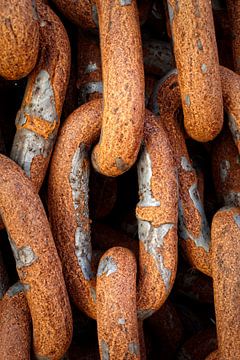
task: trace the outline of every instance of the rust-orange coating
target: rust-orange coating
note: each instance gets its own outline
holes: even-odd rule
[[[238,0],[228,0],[226,1],[227,5],[227,8],[228,12],[230,29],[232,42],[232,50],[233,54],[234,70],[235,72],[240,75],[240,1]]]
[[[184,118],[184,125],[189,136],[198,141],[204,142],[209,141],[216,137],[222,128],[223,122],[223,107],[221,83],[219,69],[219,64],[213,19],[211,4],[210,0],[186,1],[182,1],[168,0],[168,8],[173,38],[174,50],[176,64],[179,74],[179,81]]]
[[[177,222],[178,218],[177,211],[178,192],[177,187],[177,177],[172,150],[167,134],[163,126],[163,122],[149,111],[146,111],[146,117],[144,131],[144,148],[138,164],[139,200],[136,209],[136,213],[138,220],[139,246],[139,277],[137,301],[138,315],[141,320],[147,317],[152,313],[160,308],[165,301],[171,290],[175,279],[177,267]]]
[[[11,158],[20,165],[39,191],[45,176],[60,122],[60,118],[68,82],[70,69],[70,47],[67,34],[60,20],[49,7],[38,0],[37,3],[37,9],[40,21],[40,51],[37,64],[33,71],[29,77],[22,104],[16,119],[16,126],[17,130],[13,144],[11,154]]]
[[[216,320],[219,359],[223,360],[228,359],[240,359],[240,307],[239,278],[240,256],[240,209],[236,207],[224,207],[217,212],[213,218],[211,231],[212,243],[212,271],[214,294],[214,300]]]
[[[48,205],[51,224],[55,241],[63,266],[63,270],[68,290],[75,304],[90,317],[96,318],[95,278],[92,267],[90,255],[86,255],[87,252],[91,253],[88,235],[90,231],[90,221],[88,211],[85,209],[88,208],[87,194],[82,193],[79,198],[78,205],[75,211],[72,195],[72,189],[70,181],[70,175],[74,167],[73,160],[75,154],[80,148],[84,152],[97,140],[100,134],[102,113],[102,100],[94,100],[83,105],[72,113],[64,123],[57,140],[52,159],[50,169],[48,189]],[[79,225],[77,221],[81,222],[81,232],[85,235],[86,239],[82,246],[86,243],[85,253],[79,254],[79,259],[77,249],[78,245],[75,243]],[[83,177],[89,170],[89,164],[83,155]],[[88,262],[88,268],[85,270],[85,265],[81,267],[81,262]],[[88,183],[82,185],[86,185],[88,193]]]
[[[32,184],[19,167],[13,161],[0,154],[0,203],[2,219],[7,230],[9,239],[13,252],[15,258],[17,271],[25,292],[32,319],[33,327],[33,346],[35,354],[40,357],[46,357],[51,360],[57,360],[64,354],[70,344],[72,333],[72,324],[71,311],[67,293],[62,273],[62,269],[46,215],[39,197],[36,193]]]
[[[225,128],[223,133],[217,138],[215,143],[213,147],[212,158],[212,171],[214,184],[217,197],[219,202],[221,206],[227,205],[240,206],[240,186],[239,182],[240,176],[240,159],[237,147],[236,147],[229,129]]]
[[[180,226],[179,231],[180,243],[191,265],[208,275],[211,275],[210,247],[210,238],[209,229],[197,187],[198,183],[196,172],[189,157],[184,137],[183,130],[177,120],[177,114],[178,110],[181,105],[180,92],[178,82],[177,71],[174,70],[167,74],[165,78],[158,83],[153,95],[152,106],[155,112],[160,113],[160,121],[162,121],[168,134],[173,151],[176,169],[178,173],[179,189],[179,218]]]
[[[30,360],[31,338],[31,318],[26,298],[24,293],[24,289],[19,282],[17,283],[8,290],[0,304],[0,345],[0,359],[13,360]]]
[[[113,247],[102,255],[99,264],[97,274],[97,284],[96,288],[97,300],[97,322],[99,347],[101,360],[116,360],[114,359],[123,360],[125,359],[134,360],[140,359],[140,351],[138,331],[138,325],[136,303],[136,273],[137,269],[136,260],[132,253],[127,249],[119,247]]]
[[[140,147],[143,134],[144,110],[144,79],[140,29],[136,1],[114,0],[110,3],[106,0],[100,1],[96,1],[99,16],[100,34],[101,55],[103,74],[103,90],[104,105],[102,127],[100,140],[94,149],[92,155],[92,161],[96,170],[103,174],[110,176],[117,176],[128,170],[136,160]]]
[[[49,214],[55,240],[63,265],[66,282],[70,293],[76,305],[90,316],[96,319],[95,274],[95,270],[92,258],[89,212],[88,208],[88,189],[89,167],[87,152],[92,144],[96,141],[100,133],[102,113],[102,100],[93,100],[74,111],[64,123],[57,141],[52,159],[49,178]],[[148,111],[146,115],[145,138],[145,150],[139,163],[140,200],[137,206],[137,216],[139,220],[140,252],[140,278],[138,288],[138,315],[141,320],[149,316],[163,304],[171,289],[176,275],[177,259],[177,181],[172,152],[165,132],[159,120]],[[144,171],[145,161],[148,168],[146,175]],[[152,282],[156,283],[154,292],[152,288]],[[147,189],[145,194],[145,184]]]
[[[0,46],[1,50],[0,67],[0,75],[6,79],[11,80],[16,80],[28,75],[33,69],[36,63],[39,49],[39,20],[34,1],[28,0],[2,0],[0,4]]]

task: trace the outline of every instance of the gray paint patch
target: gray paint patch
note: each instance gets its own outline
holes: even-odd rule
[[[185,103],[189,108],[191,104],[191,103],[189,94],[188,96],[187,94],[185,97]]]
[[[26,267],[32,265],[38,258],[35,254],[31,247],[29,246],[28,245],[20,248],[17,247],[15,243],[11,238],[9,235],[9,240],[13,253],[16,263],[16,265],[17,269],[21,269],[22,267]]]
[[[235,222],[240,229],[240,215],[236,214],[233,216]]]
[[[6,294],[10,297],[12,297],[16,295],[21,292],[25,292],[29,290],[30,290],[30,286],[27,284],[23,284],[19,282],[15,283],[13,286],[12,285],[9,289]]]
[[[155,311],[151,309],[141,309],[137,310],[137,315],[139,319],[143,320],[151,316]]]
[[[99,82],[90,82],[84,85],[79,89],[78,104],[80,105],[85,103],[88,101],[88,97],[87,97],[89,94],[98,93],[102,94],[103,92],[103,85],[101,81],[97,81]]]
[[[146,149],[147,148],[144,148],[137,166],[138,175],[139,191],[139,195],[140,201],[139,201],[137,206],[140,207],[160,206],[160,201],[155,199],[152,194],[151,188],[152,170],[152,166],[151,159]]]
[[[98,29],[99,26],[99,24],[98,15],[97,6],[95,5],[96,4],[92,5],[92,17],[93,21]]]
[[[200,234],[198,237],[194,237],[187,228],[185,222],[184,213],[181,200],[180,198],[179,202],[179,234],[181,238],[185,240],[190,239],[194,242],[197,247],[201,247],[207,252],[209,252],[210,238],[210,231],[209,227],[201,201],[198,191],[196,182],[190,187],[189,191],[189,194],[194,206],[198,211],[200,215],[201,219],[201,223]]]
[[[228,176],[228,172],[230,169],[230,162],[227,160],[222,160],[220,163],[220,175],[221,181],[223,184],[226,180]]]
[[[231,115],[233,114],[228,113],[227,115],[228,117],[228,121],[229,127],[233,137],[234,141],[237,142],[240,140],[240,130],[239,130],[235,116]]]
[[[29,178],[31,177],[31,165],[34,159],[38,156],[42,156],[43,158],[47,158],[51,153],[57,134],[57,130],[53,133],[46,139],[30,130],[25,128],[17,130],[14,140],[11,152],[11,157],[24,171]]]
[[[96,302],[96,290],[95,289],[91,287],[90,290],[91,296],[94,302],[95,304]]]
[[[82,222],[83,217],[87,222],[89,218],[88,198],[89,182],[89,162],[87,153],[85,145],[81,144],[79,148],[76,151],[72,159],[72,163],[71,172],[69,176],[69,181],[72,191],[72,196],[73,204],[75,211],[77,226],[75,233],[75,254],[84,277],[87,281],[94,277],[91,267],[92,252],[90,235],[90,231],[86,231]]]
[[[203,72],[205,74],[207,71],[207,65],[206,64],[202,64],[201,67],[202,74]]]
[[[175,224],[169,223],[163,224],[158,227],[153,227],[151,223],[147,221],[145,221],[138,219],[138,224],[139,240],[143,242],[145,249],[154,259],[159,272],[161,276],[167,291],[170,289],[171,270],[167,269],[164,265],[164,260],[161,254],[161,247],[163,246],[165,237]]]
[[[174,12],[173,8],[169,2],[170,1],[167,1],[168,9],[170,24],[172,27],[174,16]]]
[[[119,170],[124,171],[128,170],[129,166],[129,165],[124,163],[123,159],[120,157],[118,158],[116,158],[115,162],[116,166]]]
[[[58,118],[56,110],[55,98],[53,89],[51,84],[51,80],[49,75],[47,71],[41,70],[37,76],[32,88],[32,92],[31,99],[30,103],[24,107],[21,108],[17,115],[16,120],[16,124],[24,124],[26,120],[25,117],[26,114],[35,117],[39,118],[48,122],[53,123],[54,121],[58,122]]]
[[[191,171],[189,172],[193,171],[193,167],[192,166],[188,160],[185,156],[182,156],[181,159],[181,167],[186,171]]]
[[[123,6],[131,5],[132,1],[133,0],[118,0],[120,1],[120,5]]]
[[[139,344],[132,342],[130,344],[129,342],[128,348],[130,353],[135,355],[139,355],[140,353]]]
[[[197,41],[197,45],[198,49],[202,51],[203,49],[202,41],[199,39]]]
[[[119,318],[118,320],[118,324],[121,325],[125,325],[126,324],[126,320],[123,318]]]
[[[97,70],[98,68],[96,63],[94,63],[90,62],[86,67],[84,73],[86,74],[91,73]]]
[[[224,204],[227,206],[238,206],[239,208],[240,204],[240,194],[239,192],[229,191],[227,195],[226,193],[223,197],[224,201]]]
[[[101,340],[101,356],[102,354],[101,359],[104,360],[110,360],[109,348],[107,343],[103,340]]]
[[[36,360],[52,360],[50,358],[43,356],[35,354],[35,356]]]
[[[117,265],[114,260],[111,256],[107,256],[102,259],[101,260],[98,267],[97,276],[101,276],[105,274],[107,276],[111,275],[112,274],[117,271]]]

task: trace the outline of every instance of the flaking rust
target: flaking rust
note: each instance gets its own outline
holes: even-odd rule
[[[240,215],[239,208],[235,207],[226,207],[219,210],[215,215],[213,219],[211,232],[212,240],[212,270],[214,294],[214,301],[215,309],[219,359],[236,359],[240,358],[240,316],[239,305],[240,301],[239,290],[239,283],[240,249]]]
[[[16,125],[17,131],[14,140],[10,157],[20,165],[39,191],[46,173],[48,165],[60,122],[60,118],[68,81],[70,69],[70,47],[67,34],[62,24],[59,19],[48,6],[38,1],[37,8],[41,24],[40,29],[40,49],[37,65],[29,77],[22,104],[16,118]]]
[[[52,360],[58,359],[64,354],[70,343],[72,334],[72,325],[71,310],[64,282],[61,266],[52,236],[49,224],[40,199],[36,193],[33,185],[20,168],[11,160],[0,154],[0,201],[1,213],[4,224],[8,233],[16,263],[17,271],[22,284],[9,291],[7,296],[13,297],[18,288],[25,293],[31,315],[33,326],[33,349],[36,356],[44,356]]]
[[[31,318],[26,298],[24,293],[25,291],[21,283],[16,283],[9,288],[1,302],[0,321],[1,325],[0,330],[0,358],[11,360],[17,359],[22,360],[30,360],[31,340]]]
[[[136,1],[132,0],[127,6],[121,6],[120,1],[114,0],[109,7],[108,1],[97,1],[96,2],[99,16],[101,55],[102,65],[104,106],[100,141],[95,147],[92,154],[92,160],[94,168],[99,172],[105,175],[112,176],[117,176],[128,170],[136,160],[141,143],[143,132],[144,110],[144,79],[142,55],[140,32],[140,27],[138,19]]]
[[[149,112],[146,112],[146,123],[144,131],[144,148],[138,164],[139,197],[141,199],[137,205],[136,212],[138,220],[139,243],[139,254],[140,268],[137,303],[138,316],[142,319],[149,316],[163,304],[171,290],[176,275],[177,259],[177,181],[173,157],[169,141],[160,119]],[[153,295],[151,285],[154,282],[155,288]]]
[[[222,127],[223,121],[223,106],[221,84],[219,69],[219,64],[212,11],[211,2],[207,0],[192,1],[186,2],[171,0],[167,0],[171,26],[176,64],[179,74],[179,81],[184,117],[184,124],[187,132],[194,140],[205,142],[211,140],[218,135]]]
[[[169,136],[169,140],[172,146],[175,163],[175,167],[178,173],[179,191],[179,200],[178,204],[179,218],[179,229],[180,243],[191,265],[208,275],[211,275],[210,251],[210,233],[209,226],[207,222],[202,203],[198,191],[198,181],[195,169],[193,167],[187,151],[183,130],[177,120],[177,111],[181,105],[180,92],[178,84],[178,76],[175,69],[166,75],[156,86],[151,103],[153,108],[160,113],[160,119],[163,123]]]
[[[136,260],[132,253],[127,249],[119,247],[113,247],[104,254],[100,260],[97,273],[97,284],[96,288],[97,294],[97,322],[99,347],[101,360],[125,359],[134,360],[140,359],[140,351],[138,333],[138,327],[136,305]]]

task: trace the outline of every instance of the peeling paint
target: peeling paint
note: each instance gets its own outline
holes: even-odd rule
[[[48,139],[46,139],[32,131],[26,128],[22,128],[17,130],[14,140],[12,148],[10,157],[21,167],[29,178],[31,178],[31,166],[34,159],[39,156],[46,158],[50,155],[54,144],[56,139],[57,131],[51,134]]]
[[[237,123],[235,116],[229,113],[227,115],[228,117],[228,121],[229,127],[233,137],[234,141],[236,142],[240,141],[240,130]]]
[[[75,254],[84,277],[88,281],[92,279],[94,275],[91,268],[92,250],[91,245],[90,232],[89,227],[85,228],[82,221],[88,221],[89,217],[88,199],[89,183],[89,163],[88,156],[85,145],[81,144],[79,148],[76,151],[72,159],[72,163],[71,172],[69,176],[69,181],[72,191],[72,196],[73,204],[75,211],[77,226],[75,233]]]
[[[26,284],[23,284],[19,282],[15,283],[13,286],[12,285],[9,289],[6,294],[8,295],[6,296],[12,297],[18,294],[18,293],[28,291],[30,288],[30,286]]]
[[[97,93],[103,94],[103,85],[101,81],[96,81],[98,82],[90,82],[80,87],[82,88],[79,89],[78,104],[80,105],[87,102],[88,100],[87,96],[90,94]]]
[[[137,315],[139,319],[143,320],[151,316],[155,311],[156,310],[148,309],[138,309],[137,311]]]
[[[209,252],[210,240],[210,231],[208,223],[205,214],[198,191],[196,182],[190,187],[189,192],[189,194],[194,206],[198,211],[200,215],[201,219],[200,233],[198,237],[194,237],[187,228],[185,222],[184,212],[181,199],[179,201],[179,234],[182,239],[186,240],[190,239],[194,242],[197,247],[201,247],[207,252]]]
[[[120,158],[116,158],[115,161],[116,166],[119,170],[124,171],[128,170],[129,166],[129,165],[124,162],[122,158],[118,157]]]
[[[132,1],[133,0],[119,0],[121,6],[126,6],[131,5]]]
[[[207,73],[207,65],[206,64],[202,64],[201,67],[202,74],[203,72],[204,74]]]
[[[197,41],[197,45],[198,49],[202,51],[203,49],[203,47],[201,39],[198,39]]]
[[[190,172],[194,170],[191,164],[185,156],[182,156],[181,159],[181,166],[185,171],[189,171]]]
[[[140,353],[140,351],[139,344],[132,342],[130,344],[129,342],[128,348],[130,353],[135,355],[139,355]]]
[[[240,194],[239,192],[229,191],[228,193],[223,195],[224,203],[227,206],[238,206],[239,208],[240,204]]]
[[[92,287],[90,289],[90,293],[92,298],[95,304],[96,302],[96,289]]]
[[[35,82],[32,87],[32,92],[30,102],[25,106],[21,108],[17,115],[16,120],[16,125],[20,125],[24,124],[26,120],[24,116],[28,115],[39,118],[48,122],[53,123],[54,121],[58,122],[58,117],[56,109],[55,98],[53,88],[51,84],[51,80],[49,75],[47,71],[41,70],[37,76]]]
[[[27,245],[20,248],[17,247],[15,243],[11,238],[12,237],[8,236],[9,240],[13,253],[16,263],[16,265],[17,269],[21,269],[22,267],[26,267],[32,265],[38,258],[35,254],[31,247]]]
[[[240,229],[240,214],[234,214],[234,216],[233,217],[235,222]]]
[[[161,248],[164,244],[164,239],[166,235],[167,235],[174,225],[175,224],[169,223],[163,224],[158,227],[153,227],[150,222],[138,219],[138,225],[139,239],[143,242],[145,249],[154,259],[159,272],[160,273],[165,286],[168,292],[170,288],[171,270],[167,269],[164,265],[164,259],[160,252]]]
[[[118,324],[121,325],[125,325],[126,324],[126,320],[123,318],[119,318],[118,320]]]
[[[226,180],[228,176],[228,172],[230,169],[230,162],[227,160],[222,160],[220,163],[220,175],[221,181],[223,184]]]
[[[144,148],[137,166],[138,175],[139,191],[139,195],[140,201],[139,201],[137,206],[140,207],[160,206],[160,201],[155,199],[152,194],[151,186],[152,172],[152,166],[151,159],[146,149],[147,148]]]
[[[189,108],[191,104],[191,103],[189,94],[188,96],[187,94],[185,97],[185,103]]]
[[[103,340],[101,340],[101,360],[110,360],[109,348],[107,343]]]
[[[94,3],[92,6],[92,17],[93,21],[95,24],[97,28],[99,28],[99,24],[98,15],[97,7]]]
[[[103,258],[100,261],[98,268],[97,275],[98,277],[104,275],[108,276],[112,274],[118,270],[117,265],[113,258],[111,256],[107,256]]]
[[[84,73],[85,74],[91,73],[97,70],[98,68],[97,64],[95,63],[90,62],[86,67]]]
[[[168,9],[170,24],[172,26],[174,18],[174,12],[173,8],[170,3],[171,2],[167,1]]]

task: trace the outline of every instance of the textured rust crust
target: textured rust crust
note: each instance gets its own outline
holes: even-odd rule
[[[19,283],[17,283],[11,287],[5,295],[0,305],[0,345],[0,359],[13,360],[30,360],[31,336],[31,318],[23,286]]]
[[[228,116],[228,124],[234,140],[239,152],[240,152],[240,76],[232,71],[224,67],[220,66],[220,70],[222,86],[223,97],[224,105],[224,109]]]
[[[14,162],[0,154],[0,194],[1,214],[8,233],[10,242],[16,262],[17,271],[21,282],[24,288],[31,314],[33,325],[33,342],[35,354],[53,360],[59,359],[65,352],[70,344],[72,332],[72,323],[70,306],[65,286],[60,262],[52,236],[48,221],[39,197],[35,192],[33,185],[18,166]]]
[[[94,1],[90,0],[53,0],[53,1],[59,9],[70,21],[84,29],[95,30],[98,26],[98,18],[96,6]]]
[[[102,100],[94,100],[82,106],[73,112],[64,123],[59,135],[54,151],[50,168],[48,192],[49,196],[48,200],[49,214],[54,237],[58,251],[62,261],[65,278],[68,289],[76,305],[90,316],[96,318],[95,278],[91,262],[90,221],[88,211],[88,181],[89,163],[85,156],[85,152],[98,138],[100,134],[102,114]],[[82,187],[77,202],[73,200],[79,191],[74,184],[79,185],[79,181]],[[82,169],[80,168],[81,164],[81,159],[77,160],[76,153],[80,156],[82,152]],[[85,194],[83,189],[86,189]],[[74,172],[76,177],[73,176]]]
[[[184,117],[184,125],[189,136],[198,141],[206,142],[216,137],[220,131],[223,123],[223,108],[221,82],[219,71],[219,65],[211,5],[211,0],[206,0],[190,1],[184,2],[182,1],[168,0],[168,6],[173,38],[176,63],[179,73],[179,80]]]
[[[227,3],[227,7],[229,19],[230,27],[232,42],[232,50],[233,54],[234,70],[235,72],[240,75],[240,1],[238,0],[227,0],[226,3]]]
[[[240,256],[240,209],[233,207],[225,207],[218,211],[213,218],[211,233],[212,239],[212,270],[214,293],[214,298],[218,343],[219,359],[240,359],[240,306],[239,278]]]
[[[127,359],[131,360],[140,359],[140,351],[138,333],[138,326],[136,304],[136,260],[132,253],[127,249],[119,247],[114,247],[106,252],[102,257],[99,263],[97,275],[97,284],[96,288],[97,300],[97,318],[98,338],[101,360],[123,360]]]
[[[97,38],[93,36],[88,35],[88,36],[80,32],[78,35],[78,55],[77,53],[78,62],[77,87],[79,91],[78,98],[78,106],[91,100],[96,99],[102,97],[103,88],[102,81],[102,73],[101,56],[99,43]]]
[[[37,59],[39,47],[39,27],[38,16],[34,5],[34,1],[28,0],[2,0],[0,3],[0,46],[1,50],[0,69],[0,75],[6,79],[11,80],[16,80],[28,75],[35,66]]]
[[[162,123],[158,117],[157,117],[147,110],[144,131],[144,148],[138,163],[139,201],[137,205],[136,212],[138,220],[139,246],[139,277],[137,304],[138,304],[138,314],[140,319],[147,317],[152,313],[160,308],[165,301],[171,290],[175,279],[177,267],[177,201],[178,197],[177,182],[177,175],[175,169],[173,156],[170,144]]]
[[[213,147],[212,160],[212,171],[215,188],[218,199],[221,206],[228,205],[236,206],[240,206],[240,186],[239,182],[240,176],[240,159],[237,147],[236,147],[229,130],[225,129],[224,133],[217,139]]]
[[[103,174],[110,176],[117,176],[128,170],[134,163],[138,154],[143,134],[144,110],[144,78],[140,30],[136,4],[136,0],[128,1],[113,0],[110,4],[107,0],[100,1],[96,0],[99,16],[101,54],[103,74],[104,98],[104,107],[102,128],[100,141],[95,148],[92,155],[92,161],[96,170]]]
[[[165,78],[158,83],[153,95],[152,105],[154,112],[160,113],[160,121],[163,122],[169,137],[175,159],[175,165],[178,173],[179,189],[179,233],[181,245],[191,265],[208,275],[211,275],[211,266],[209,249],[210,243],[210,236],[209,229],[201,200],[198,191],[198,181],[195,169],[192,166],[186,146],[183,132],[177,120],[177,111],[181,105],[180,94],[178,83],[177,71],[175,70],[167,74]]]
[[[102,114],[102,100],[94,100],[80,107],[65,121],[56,144],[51,164],[49,179],[49,214],[56,243],[63,265],[66,282],[70,293],[76,305],[90,316],[96,319],[95,278],[94,267],[92,263],[92,252],[90,230],[90,222],[88,209],[89,165],[87,154],[91,144],[97,140],[100,131]],[[145,318],[160,307],[170,292],[175,278],[177,262],[177,181],[171,149],[165,132],[158,119],[148,111],[146,115],[145,138],[145,148],[139,166],[140,200],[137,207],[137,215],[139,219],[140,249],[140,277],[138,297],[139,317]],[[152,283],[157,287],[153,293]],[[146,163],[147,167],[146,173],[144,167]]]
[[[37,8],[40,21],[40,49],[39,58],[36,67],[29,77],[22,104],[16,119],[16,125],[17,129],[11,153],[11,158],[19,164],[34,184],[37,190],[39,190],[44,179],[51,153],[57,133],[63,104],[68,83],[70,68],[70,47],[67,34],[62,24],[59,19],[47,5],[43,4],[38,0]]]

